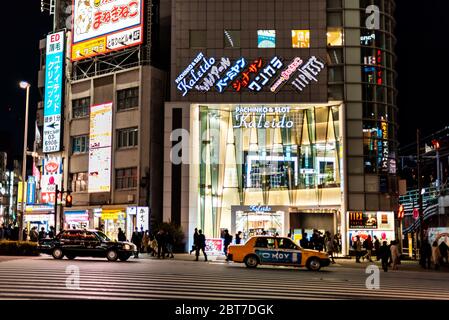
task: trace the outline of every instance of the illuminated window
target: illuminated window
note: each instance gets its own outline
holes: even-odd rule
[[[116,171],[116,180],[115,178],[116,185],[116,189],[120,189],[135,188],[137,187],[137,169],[135,166],[134,168],[118,169]]]
[[[224,30],[224,47],[227,48],[239,48],[240,46],[240,30]]]
[[[257,31],[258,39],[258,48],[275,48],[276,46],[276,31],[274,30],[259,30]]]
[[[327,40],[328,46],[342,46],[343,44],[343,29],[340,27],[336,27],[338,28],[328,28],[327,33]]]
[[[190,48],[206,48],[207,46],[207,34],[206,30],[190,30],[190,39],[189,37]]]
[[[309,48],[310,46],[310,30],[292,30],[292,47],[295,48]]]

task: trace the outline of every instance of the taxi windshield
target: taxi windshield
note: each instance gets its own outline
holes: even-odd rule
[[[112,241],[103,233],[104,232],[98,231],[96,233],[99,238],[104,241]]]

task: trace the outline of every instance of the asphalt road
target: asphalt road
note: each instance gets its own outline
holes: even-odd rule
[[[389,299],[449,299],[449,272],[425,272],[402,270],[379,273],[379,289],[366,289],[366,280],[369,275],[363,267],[337,264],[323,269],[319,272],[312,272],[302,269],[279,267],[260,267],[256,269],[248,269],[241,264],[227,263],[223,261],[200,262],[176,260],[131,259],[127,262],[109,262],[104,259],[80,258],[73,260],[55,260],[49,256],[28,258],[15,258],[1,257],[0,262],[0,299],[226,299]]]

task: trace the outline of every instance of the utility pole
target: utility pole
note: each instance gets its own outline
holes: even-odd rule
[[[423,212],[422,194],[421,189],[422,189],[421,182],[420,153],[420,131],[421,130],[417,129],[417,170],[418,198],[419,211],[420,227],[420,246],[422,249],[424,239]]]

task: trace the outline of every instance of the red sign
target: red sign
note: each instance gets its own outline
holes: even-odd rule
[[[419,218],[419,210],[416,208],[414,208],[413,211],[413,216],[415,220]]]
[[[217,255],[224,254],[223,249],[224,251],[224,248],[223,239],[219,238],[221,239],[215,238],[217,239],[206,239],[206,246],[205,250],[208,254],[213,255]]]
[[[55,162],[48,162],[50,163],[46,164],[45,168],[48,174],[49,173],[56,173],[58,169],[59,165]]]

